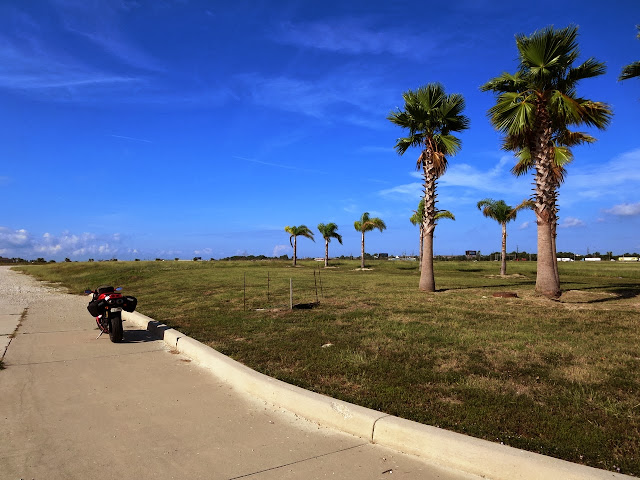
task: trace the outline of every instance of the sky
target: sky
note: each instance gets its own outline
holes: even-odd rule
[[[448,2],[372,0],[364,1],[247,0],[223,1],[155,0],[1,0],[0,9],[0,256],[53,260],[189,258],[221,258],[236,255],[292,256],[286,225],[305,225],[315,232],[315,241],[298,238],[298,257],[323,257],[325,243],[315,227],[320,223],[336,222],[344,243],[330,242],[330,256],[360,255],[360,235],[352,225],[365,211],[384,220],[387,229],[366,233],[367,253],[418,254],[419,230],[408,221],[421,198],[421,176],[415,169],[418,149],[399,157],[393,145],[405,133],[386,119],[390,112],[403,107],[402,92],[440,81],[448,93],[463,94],[471,127],[460,134],[462,148],[438,183],[438,208],[451,211],[457,220],[441,220],[435,231],[434,252],[439,255],[459,255],[470,249],[488,253],[500,250],[500,224],[483,216],[475,204],[488,197],[516,205],[531,195],[533,177],[514,178],[509,172],[514,163],[513,155],[500,149],[501,138],[488,121],[487,112],[496,99],[478,88],[491,78],[517,69],[516,33],[528,34],[548,26],[579,26],[580,63],[591,56],[607,64],[607,74],[579,83],[578,95],[609,104],[615,114],[606,131],[582,129],[599,139],[595,144],[577,147],[559,196],[558,250],[578,252],[640,252],[640,79],[616,81],[623,66],[640,59],[640,41],[636,38],[640,15],[639,0],[582,1],[542,0],[526,11],[492,0],[459,0]],[[508,227],[508,250],[537,252],[535,214],[524,210]]]

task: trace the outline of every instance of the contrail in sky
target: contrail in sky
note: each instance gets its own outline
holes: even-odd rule
[[[149,143],[153,143],[154,142],[144,139],[142,139],[125,136],[110,134],[111,137],[119,138],[124,139],[143,142]]]
[[[233,158],[263,165],[286,169],[299,171],[311,173],[324,174],[329,174],[323,171],[306,169],[293,166],[279,164],[266,162],[255,159],[252,159],[239,156],[233,156]]]

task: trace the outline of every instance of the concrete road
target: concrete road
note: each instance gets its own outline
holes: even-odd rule
[[[125,327],[125,343],[113,344],[105,334],[99,340],[95,323],[86,310],[87,298],[51,292],[34,298],[8,296],[4,290],[9,283],[0,281],[0,316],[17,324],[23,318],[3,357],[5,369],[0,371],[0,426],[2,434],[0,453],[0,479],[202,479],[383,479],[440,479],[445,480],[477,478],[425,464],[421,460],[374,445],[362,439],[322,428],[239,393],[181,355],[169,352],[161,341],[154,339],[145,331]],[[0,276],[39,288],[31,279],[2,268]]]

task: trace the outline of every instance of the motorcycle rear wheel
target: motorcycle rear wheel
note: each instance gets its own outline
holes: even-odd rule
[[[123,339],[123,326],[122,321],[121,314],[122,313],[118,312],[113,314],[113,315],[110,319],[110,327],[109,332],[110,340],[114,343],[120,343]]]

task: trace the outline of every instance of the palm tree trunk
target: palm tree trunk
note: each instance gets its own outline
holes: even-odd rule
[[[329,243],[328,239],[325,239],[325,261],[324,263],[325,269],[328,265],[328,251]]]
[[[424,242],[422,254],[422,266],[420,274],[419,290],[429,292],[435,292],[435,283],[433,267],[433,238],[435,226],[436,200],[436,177],[430,150],[427,148],[427,160],[423,164],[424,186],[424,197],[425,207],[423,223],[423,230]]]
[[[431,292],[435,292],[435,280],[433,270],[433,229],[429,229],[424,236],[425,238],[423,243],[422,258],[422,264],[419,287],[419,291]]]
[[[552,250],[554,258],[554,263],[555,273],[558,285],[560,285],[557,257],[557,249],[556,245],[557,231],[558,215],[557,200],[559,184],[555,186],[554,200],[554,206],[552,224],[552,241],[553,243]]]
[[[361,244],[361,269],[365,269],[365,233],[366,232],[362,231]]]
[[[420,243],[419,264],[419,271],[423,270],[422,269],[423,247],[424,249],[424,230],[423,223],[421,223],[420,226]]]
[[[553,229],[555,202],[555,183],[552,172],[552,159],[554,155],[551,139],[552,129],[549,113],[546,107],[547,100],[543,94],[537,101],[536,110],[536,116],[538,124],[534,146],[535,150],[535,210],[537,222],[537,246],[538,252],[537,263],[536,292],[549,297],[557,297],[561,294],[554,249]]]
[[[294,236],[293,256],[293,266],[296,266],[297,264],[297,238],[298,237]]]
[[[501,270],[500,275],[505,277],[506,273],[506,242],[507,236],[506,227],[506,223],[503,222],[501,225],[502,227],[502,236],[501,259]]]

